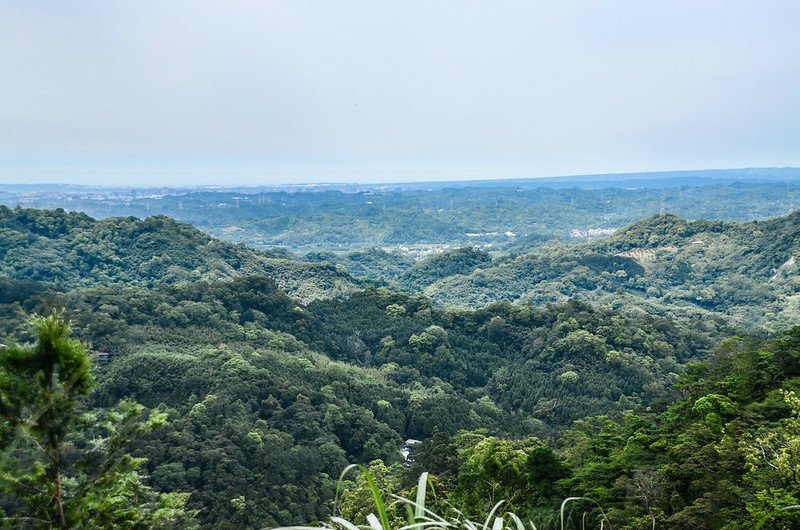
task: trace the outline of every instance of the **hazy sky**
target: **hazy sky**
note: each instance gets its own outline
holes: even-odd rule
[[[64,1],[0,0],[0,182],[64,182],[117,184],[243,184],[328,181],[377,181],[516,177],[650,170],[800,165],[800,1],[736,0],[438,1],[163,1]]]

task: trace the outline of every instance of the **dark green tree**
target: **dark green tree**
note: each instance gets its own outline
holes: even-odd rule
[[[32,331],[36,341],[31,345],[9,345],[0,349],[0,448],[3,452],[0,462],[0,490],[15,498],[2,506],[10,512],[1,522],[32,527],[81,528],[104,526],[128,528],[143,524],[154,523],[181,525],[192,518],[183,508],[189,494],[159,494],[146,486],[137,470],[143,461],[125,454],[124,449],[132,437],[163,424],[166,415],[155,412],[144,423],[138,420],[143,408],[130,402],[122,403],[117,410],[94,412],[89,418],[78,414],[79,399],[91,393],[93,380],[88,353],[80,342],[72,338],[69,323],[55,310],[49,316],[32,318]]]
[[[7,447],[17,438],[24,440],[44,456],[44,464],[33,466],[33,472],[16,483],[33,493],[37,492],[34,510],[59,527],[67,527],[64,505],[61,458],[63,441],[75,421],[74,411],[77,397],[86,395],[90,392],[92,380],[89,359],[81,343],[71,338],[68,324],[54,312],[51,316],[34,318],[32,322],[37,341],[33,347],[11,346],[0,353],[0,412],[3,417],[2,439],[3,448]],[[43,482],[44,489],[33,487],[33,482]],[[33,496],[29,495],[28,502],[34,501]]]

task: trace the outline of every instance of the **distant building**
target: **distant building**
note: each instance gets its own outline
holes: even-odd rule
[[[406,466],[410,466],[413,461],[409,456],[411,451],[411,446],[422,442],[419,440],[411,439],[407,439],[401,447],[400,451],[404,458],[403,465]]]
[[[97,352],[96,354],[96,358],[97,362],[103,363],[107,363],[110,362],[111,358],[111,354],[107,352]]]

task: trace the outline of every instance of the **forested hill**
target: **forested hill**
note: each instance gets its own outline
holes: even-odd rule
[[[461,430],[485,429],[500,436],[551,436],[587,414],[619,414],[663,399],[689,360],[702,357],[711,344],[708,334],[675,326],[665,320],[641,315],[635,318],[576,302],[538,309],[524,305],[498,304],[484,310],[455,313],[431,308],[425,298],[411,298],[382,289],[369,289],[342,300],[322,300],[305,307],[291,300],[266,278],[250,277],[232,281],[153,287],[96,286],[63,292],[19,290],[15,299],[6,292],[0,315],[8,331],[19,330],[21,314],[41,312],[50,304],[67,308],[79,337],[94,349],[112,353],[112,362],[95,367],[98,385],[92,407],[109,407],[125,397],[168,412],[171,423],[136,446],[135,455],[148,457],[147,471],[158,490],[191,492],[189,507],[201,510],[200,519],[206,525],[254,527],[294,524],[329,516],[337,475],[348,462],[400,462],[399,444],[406,438],[428,439],[438,432],[454,435]],[[241,495],[246,501],[241,507],[231,501]]]
[[[326,263],[308,263],[287,259],[280,254],[264,252],[214,239],[190,225],[162,216],[154,216],[141,220],[133,217],[96,220],[80,213],[68,213],[62,210],[10,209],[0,205],[0,276],[13,279],[28,280],[69,286],[116,283],[126,283],[146,286],[232,279],[249,275],[266,275],[276,280],[281,287],[300,300],[309,301],[317,298],[341,295],[367,285],[334,266]]]
[[[10,209],[0,206],[0,276],[64,286],[122,283],[146,286],[225,280],[253,275],[271,276],[287,293],[304,302],[349,294],[383,279],[413,294],[424,294],[437,305],[476,309],[495,301],[561,302],[575,298],[623,307],[638,306],[652,314],[683,319],[716,318],[742,325],[763,325],[775,330],[789,327],[800,314],[800,279],[797,275],[799,214],[754,222],[688,221],[670,215],[647,218],[593,243],[549,243],[525,255],[492,257],[481,250],[465,248],[438,254],[416,263],[409,258],[376,249],[342,256],[326,253],[311,255],[302,260],[277,252],[265,252],[217,240],[186,224],[165,217],[93,219],[83,214],[52,210]]]
[[[682,327],[662,318],[599,307],[575,301],[546,306],[500,303],[478,310],[454,311],[433,307],[427,298],[398,292],[385,287],[356,290],[352,279],[329,265],[296,262],[213,240],[191,227],[166,218],[93,220],[83,215],[52,211],[2,209],[2,268],[0,280],[0,322],[4,342],[29,340],[23,325],[26,314],[41,314],[51,307],[63,307],[74,324],[76,334],[90,349],[110,354],[111,362],[94,366],[98,389],[86,406],[101,411],[126,398],[167,413],[170,424],[131,448],[135,455],[148,458],[145,470],[157,491],[190,492],[189,504],[204,525],[251,527],[297,524],[329,516],[336,476],[348,462],[399,461],[401,440],[480,429],[502,436],[553,436],[587,414],[617,415],[663,400],[689,361],[703,357],[720,334],[713,326]],[[302,303],[277,287],[274,271],[309,272],[310,286],[318,285],[317,271],[348,280],[349,294]],[[468,267],[448,255],[421,265],[414,274],[421,281],[437,268],[458,274],[489,262],[483,252],[463,251]],[[0,500],[0,510],[16,510],[20,506]]]
[[[504,257],[471,268],[467,274],[444,274],[424,288],[424,293],[436,303],[447,306],[478,307],[496,300],[528,300],[538,303],[563,300],[572,297],[621,305],[634,303],[652,313],[690,318],[711,317],[732,317],[733,321],[743,325],[763,325],[776,329],[790,327],[800,316],[800,278],[797,273],[798,245],[800,241],[800,213],[746,224],[717,221],[688,221],[670,215],[647,218],[619,231],[609,238],[590,244],[551,244],[518,257]]]
[[[717,174],[710,180],[700,173],[679,173],[606,180],[569,178],[552,187],[542,180],[471,183],[420,183],[409,186],[382,185],[341,187],[349,193],[322,186],[278,190],[274,188],[204,189],[127,189],[36,187],[0,189],[0,203],[40,208],[62,207],[84,212],[96,218],[124,216],[145,217],[160,214],[186,222],[222,240],[245,243],[255,247],[286,247],[297,253],[324,251],[359,252],[369,247],[407,249],[423,253],[472,245],[485,250],[531,249],[546,241],[565,241],[577,234],[619,228],[663,210],[686,218],[746,221],[784,214],[800,203],[800,186],[795,178],[797,170],[769,170],[753,172],[745,170]]]
[[[125,398],[166,414],[169,424],[131,446],[133,455],[148,459],[142,470],[155,491],[190,493],[188,504],[205,527],[262,527],[306,523],[330,516],[338,474],[348,462],[399,464],[401,440],[464,436],[517,438],[534,435],[551,444],[587,414],[620,418],[630,412],[662,407],[675,382],[692,370],[690,362],[705,359],[721,338],[736,331],[726,312],[741,316],[761,306],[787,317],[795,287],[795,216],[744,225],[684,220],[669,216],[647,219],[599,243],[551,245],[525,256],[493,258],[480,250],[466,249],[434,256],[414,264],[379,250],[349,256],[346,261],[372,274],[388,261],[398,287],[370,285],[327,263],[303,262],[218,241],[187,225],[165,217],[92,219],[79,213],[0,208],[0,330],[3,344],[28,341],[25,317],[62,306],[73,323],[77,338],[94,351],[110,354],[110,362],[94,364],[96,392],[81,405],[100,414]],[[497,298],[529,299],[519,303],[499,302],[463,310],[436,306],[420,289],[446,303],[459,297],[474,305]],[[570,490],[592,492],[592,470],[565,454],[576,479]],[[0,496],[0,511],[25,514],[21,503]],[[710,303],[679,293],[711,288]],[[681,314],[690,321],[672,318],[680,302],[696,312]],[[87,439],[69,438],[70,445],[89,447]],[[566,299],[570,294],[600,303]]]

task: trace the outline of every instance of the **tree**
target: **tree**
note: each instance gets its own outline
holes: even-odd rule
[[[485,510],[490,510],[497,501],[504,501],[513,509],[517,502],[523,501],[529,494],[526,473],[528,452],[543,445],[537,438],[513,441],[499,439],[491,436],[481,440],[477,443],[460,450],[461,464],[458,474],[458,483],[453,492],[453,499],[469,510],[478,510],[469,515],[476,515]],[[465,437],[456,437],[456,443],[462,443]],[[468,444],[472,442],[466,438]]]
[[[386,504],[390,502],[392,495],[396,493],[396,488],[391,471],[381,459],[370,462],[366,469],[360,468],[360,473],[356,476],[355,483],[343,493],[340,506],[341,516],[350,521],[356,521],[363,524],[368,522],[368,517],[379,512],[376,503],[376,492],[373,488],[373,484],[377,488],[377,492]],[[387,513],[393,527],[400,528],[404,524],[397,506],[393,507],[389,506]]]
[[[0,353],[0,412],[4,417],[3,433],[3,447],[12,442],[16,432],[44,454],[46,463],[44,468],[48,489],[52,489],[52,500],[40,507],[49,519],[62,528],[67,526],[63,502],[61,453],[64,438],[75,420],[74,410],[77,396],[89,394],[92,381],[88,356],[80,343],[69,336],[70,332],[68,324],[55,312],[48,317],[34,318],[32,322],[37,341],[34,347],[13,346]]]
[[[11,345],[0,350],[0,446],[4,454],[0,465],[0,490],[11,494],[19,501],[2,507],[11,509],[11,516],[4,521],[40,526],[64,528],[103,526],[127,527],[149,522],[181,524],[192,517],[183,510],[189,494],[160,494],[145,486],[137,470],[144,461],[123,453],[133,436],[146,432],[164,423],[165,413],[153,413],[146,422],[141,422],[142,407],[129,402],[122,403],[115,411],[95,411],[89,418],[81,418],[76,409],[80,398],[89,395],[92,389],[89,357],[81,342],[72,338],[69,323],[55,310],[49,316],[32,318],[31,326],[36,342],[32,345]]]
[[[780,391],[790,409],[790,416],[779,423],[766,430],[746,448],[746,462],[748,471],[744,477],[746,482],[756,492],[747,507],[754,524],[768,521],[776,528],[790,528],[800,523],[800,515],[797,511],[800,504],[800,399],[794,391]]]

